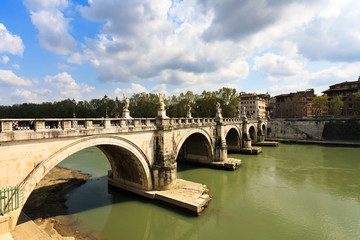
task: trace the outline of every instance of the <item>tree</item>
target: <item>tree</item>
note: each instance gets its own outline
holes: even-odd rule
[[[117,98],[114,100],[104,96],[102,99],[93,99],[89,101],[75,101],[70,99],[66,99],[58,102],[46,102],[39,104],[28,103],[18,104],[11,106],[0,106],[0,118],[72,118],[75,110],[76,117],[81,118],[98,118],[105,117],[106,113],[111,117],[121,117],[123,105],[122,101]],[[185,117],[187,112],[187,107],[190,103],[191,109],[192,117],[215,117],[216,113],[216,102],[221,103],[222,113],[223,117],[234,117],[236,114],[236,107],[238,102],[236,90],[231,88],[223,88],[216,91],[203,91],[201,95],[195,94],[191,91],[182,93],[178,96],[171,96],[164,100],[167,107],[167,115],[170,117]],[[129,108],[131,116],[137,118],[151,118],[156,116],[159,108],[159,98],[158,94],[150,93],[139,93],[133,95],[130,99],[130,104]]]
[[[320,115],[324,115],[327,114],[328,110],[328,97],[326,96],[317,96],[312,99],[312,114],[316,116]]]
[[[235,117],[236,115],[236,108],[238,104],[238,95],[235,88],[226,88],[224,87],[215,92],[216,98],[218,102],[220,102],[222,110],[222,115],[225,117]]]
[[[197,100],[196,101],[196,115],[198,115],[200,117],[215,117],[216,113],[216,104],[217,100],[214,92],[209,92],[204,90]]]
[[[338,95],[329,101],[329,114],[336,116],[340,115],[341,112],[344,105],[343,98],[341,95]]]
[[[131,116],[137,118],[152,118],[156,116],[157,115],[157,111],[159,108],[159,98],[158,94],[151,93],[147,93],[143,92],[144,93],[135,94],[131,97],[130,101],[130,105],[129,108]]]

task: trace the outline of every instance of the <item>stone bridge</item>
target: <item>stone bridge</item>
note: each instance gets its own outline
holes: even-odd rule
[[[69,119],[0,119],[0,189],[11,186],[16,186],[20,189],[22,196],[22,204],[18,209],[7,213],[9,230],[14,229],[22,208],[31,193],[43,177],[54,167],[69,156],[83,149],[94,146],[98,147],[106,156],[111,166],[111,170],[109,174],[109,183],[128,190],[144,195],[148,191],[165,191],[176,186],[177,174],[177,161],[181,159],[207,165],[224,166],[220,164],[228,162],[227,151],[239,152],[243,149],[249,149],[255,142],[263,141],[267,127],[267,121],[262,119],[218,118],[159,118],[108,118],[86,119],[73,118]]]

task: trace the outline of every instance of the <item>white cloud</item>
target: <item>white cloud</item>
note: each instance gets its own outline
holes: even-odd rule
[[[0,63],[7,64],[10,60],[10,58],[8,57],[9,56],[3,55],[1,61],[0,59]]]
[[[204,90],[215,90],[224,86],[242,86],[246,88],[255,89],[244,85],[246,78],[250,77],[249,82],[264,83],[257,87],[275,92],[304,90],[300,88],[319,88],[335,81],[352,80],[357,69],[355,63],[360,62],[360,32],[355,24],[360,12],[360,2],[353,0],[307,0],[303,1],[245,0],[189,0],[185,1],[151,0],[91,0],[84,6],[74,6],[69,0],[24,0],[30,11],[32,23],[39,29],[40,44],[45,48],[57,54],[68,54],[67,63],[78,64],[90,63],[98,73],[98,80],[103,83],[124,83],[131,84],[129,88],[115,90],[115,95],[130,95],[141,92],[164,92],[168,90],[173,93],[190,90],[196,92]],[[67,15],[79,10],[84,18],[102,25],[98,34],[92,38],[85,38],[81,51],[77,51],[77,43],[71,35],[71,23],[78,20],[77,15],[72,21]],[[63,88],[56,88],[66,97],[79,90],[66,88],[65,84]],[[70,66],[63,64],[58,64],[59,69],[68,70]],[[63,81],[51,80],[58,85]],[[61,78],[73,79],[68,75]],[[250,70],[249,62],[254,64]],[[318,60],[323,61],[316,66]],[[268,80],[265,84],[262,78]],[[325,62],[326,67],[320,65]]]
[[[117,88],[114,91],[114,95],[118,97],[122,97],[123,94],[127,95],[125,96],[130,96],[137,93],[141,93],[143,92],[148,93],[149,91],[143,86],[139,84],[132,83],[130,88],[123,89]]]
[[[77,52],[76,52],[72,54],[71,55],[67,60],[67,62],[75,64],[82,64],[87,60],[86,57],[87,56],[84,56]]]
[[[94,89],[94,87],[89,86],[86,84],[82,83],[78,84],[72,77],[71,75],[66,72],[62,72],[54,76],[46,76],[44,80],[45,83],[50,85],[53,88],[60,94],[62,98],[70,98],[81,99],[84,94],[92,92]]]
[[[61,12],[57,10],[47,11],[49,10],[36,11],[38,12],[32,11],[31,14],[31,18],[32,22],[36,27],[39,31],[39,39],[42,46],[46,49],[54,53],[59,54],[68,54],[76,50],[76,42],[73,38],[68,32],[68,28],[69,20],[65,18]]]
[[[106,22],[102,31],[95,39],[88,39],[87,44],[82,54],[73,54],[67,62],[81,64],[85,60],[91,63],[98,73],[100,82],[114,82],[151,81],[155,85],[164,84],[175,86],[201,85],[205,82],[212,85],[216,84],[220,87],[223,82],[236,81],[246,78],[249,72],[248,64],[243,58],[249,55],[244,45],[232,42],[220,43],[215,42],[210,44],[204,43],[201,37],[202,32],[209,23],[209,17],[197,13],[196,1],[184,1],[174,2],[172,7],[170,1],[134,1],[126,0],[117,2],[109,0],[94,0],[89,7],[83,7],[81,11],[86,18]]]
[[[296,83],[277,85],[272,86],[271,85],[269,89],[273,95],[277,95],[277,94],[293,92],[300,91],[305,91],[303,90],[307,89],[307,82],[303,81],[300,81]]]
[[[277,81],[275,85],[271,85],[269,88],[271,94],[277,94],[284,93],[292,91],[302,91],[306,89],[313,88],[317,94],[322,94],[321,92],[329,88],[329,86],[340,82],[349,81],[356,81],[359,76],[359,71],[358,67],[360,62],[353,63],[345,63],[339,64],[335,66],[329,67],[322,70],[313,72],[305,71],[301,72],[301,74],[295,75],[291,78],[291,82],[286,79],[281,79]]]
[[[23,102],[34,103],[39,103],[40,101],[39,96],[35,93],[32,92],[28,90],[21,89],[18,89],[10,95],[18,99],[22,99]]]
[[[46,9],[65,8],[69,6],[69,4],[68,0],[24,0],[25,5],[30,9],[39,10]]]
[[[164,94],[168,96],[169,94],[166,88],[166,84],[161,84],[154,86],[151,90],[151,92],[156,93],[160,93]]]
[[[19,77],[10,70],[1,70],[0,68],[0,84],[3,83],[7,84],[5,85],[16,86],[31,86],[32,84],[32,82],[31,81],[21,77]]]
[[[61,70],[67,70],[71,69],[74,70],[75,68],[63,63],[58,63],[57,66],[58,69]]]
[[[16,64],[13,64],[12,67],[17,70],[19,70],[20,69],[20,65]]]
[[[69,34],[69,23],[70,19],[65,17],[62,11],[66,9],[69,5],[69,2],[66,0],[25,0],[26,5],[30,11],[31,15],[31,20],[34,25],[39,31],[39,35],[38,35],[41,46],[50,51],[56,54],[60,54],[64,55],[74,53],[77,49],[77,44],[73,37]]]
[[[264,55],[254,58],[254,65],[253,69],[256,70],[263,71],[266,77],[271,81],[276,81],[280,79],[284,79],[295,76],[301,74],[303,68],[303,64],[293,59],[271,53],[268,53]]]
[[[19,36],[15,35],[14,35],[7,30],[5,26],[1,23],[0,24],[0,53],[5,52],[12,54],[18,55],[22,55],[24,50],[24,46],[22,40]]]
[[[39,103],[48,101],[54,97],[51,90],[47,89],[40,88],[40,89],[31,90],[25,89],[17,89],[13,92],[12,92],[10,96],[16,101],[14,102],[24,103],[22,102],[33,103]]]

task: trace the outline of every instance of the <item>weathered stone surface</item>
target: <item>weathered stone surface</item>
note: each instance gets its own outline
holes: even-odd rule
[[[275,141],[263,141],[261,142],[257,142],[252,145],[257,146],[270,146],[274,147],[278,146],[279,143]]]
[[[272,139],[304,140],[327,141],[360,141],[360,120],[356,119],[307,119],[285,120],[276,119],[268,122],[267,138]]]
[[[251,147],[249,148],[242,148],[240,152],[240,153],[247,154],[260,154],[262,152],[262,148],[260,147]]]
[[[9,230],[9,216],[5,214],[4,216],[0,215],[0,235],[2,235],[8,232],[9,232],[10,228]]]

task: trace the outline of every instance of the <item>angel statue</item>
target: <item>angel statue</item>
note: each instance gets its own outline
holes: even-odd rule
[[[126,97],[125,98],[125,94],[123,94],[123,100],[124,104],[123,109],[124,111],[128,110],[130,103],[130,99]]]
[[[165,103],[164,105],[165,95],[160,93],[159,94],[159,100],[160,106],[160,110],[165,110]]]
[[[217,101],[216,106],[217,113],[221,113],[221,107],[219,106],[221,106],[219,102],[218,103]]]

